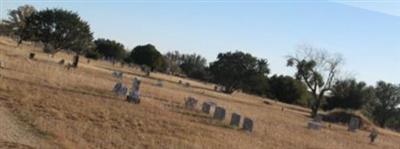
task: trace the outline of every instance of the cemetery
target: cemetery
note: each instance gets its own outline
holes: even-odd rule
[[[19,49],[15,51],[16,44],[9,45],[3,43],[15,43],[11,40],[0,36],[0,61],[8,67],[0,70],[0,138],[0,147],[7,143],[13,143],[31,148],[173,148],[210,148],[227,149],[236,148],[241,149],[272,148],[350,148],[355,149],[398,148],[400,137],[397,133],[365,123],[363,119],[349,119],[342,123],[332,123],[339,120],[334,118],[330,118],[327,113],[322,113],[320,117],[310,118],[308,108],[282,103],[278,101],[238,92],[230,94],[221,93],[217,85],[210,83],[206,84],[202,82],[156,72],[151,72],[151,77],[146,76],[146,72],[129,67],[121,67],[104,60],[98,60],[87,63],[85,57],[80,57],[79,67],[69,71],[59,64],[61,59],[66,63],[74,60],[74,55],[63,52],[57,53],[51,58],[39,48],[24,44]],[[30,53],[35,53],[34,60],[30,60]]]

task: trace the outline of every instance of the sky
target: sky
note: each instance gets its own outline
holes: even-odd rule
[[[306,44],[327,50],[331,53],[340,53],[345,59],[343,71],[357,79],[372,85],[377,81],[382,80],[398,84],[400,80],[400,23],[400,0],[359,0],[355,1],[345,0],[222,0],[215,1],[209,0],[152,0],[146,1],[130,0],[93,0],[89,1],[67,0],[0,0],[0,18],[5,20],[8,11],[24,4],[30,4],[38,9],[53,8],[64,8],[78,13],[84,20],[88,21],[94,34],[95,38],[109,38],[123,43],[129,50],[136,46],[150,43],[154,45],[163,53],[170,51],[177,50],[183,53],[195,53],[205,56],[209,62],[216,60],[217,53],[238,50],[247,52],[259,58],[263,58],[269,61],[272,74],[280,74],[293,75],[294,68],[286,67],[286,56],[294,54],[298,45]]]

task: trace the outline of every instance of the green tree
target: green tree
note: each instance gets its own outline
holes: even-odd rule
[[[289,76],[285,76],[281,75],[279,76],[275,75],[269,78],[269,95],[271,98],[275,98],[279,100],[280,101],[291,104],[297,103],[298,104],[306,104],[308,103],[303,103],[308,101],[311,97],[310,93],[307,91],[307,87],[301,82]]]
[[[321,103],[325,97],[328,92],[332,89],[332,86],[336,79],[340,64],[342,63],[342,58],[338,55],[332,55],[322,50],[309,46],[303,46],[298,50],[296,55],[292,56],[288,56],[287,66],[292,67],[296,67],[297,71],[295,75],[295,78],[305,83],[308,88],[311,92],[314,100],[314,102],[311,107],[311,117],[316,116],[320,107]]]
[[[52,51],[47,52],[55,53],[62,49],[74,51],[76,54],[77,60],[75,64],[74,62],[76,68],[79,61],[79,54],[93,47],[92,39],[93,41],[92,33],[88,24],[88,23],[82,20],[77,13],[61,9],[46,9],[33,14],[27,19],[28,24],[26,29],[24,30],[25,34],[30,35],[30,39],[43,42],[47,47],[55,47]]]
[[[105,39],[100,38],[100,39],[95,40],[94,43],[96,47],[96,52],[100,54],[101,56],[109,58],[112,58],[116,60],[122,60],[125,58],[126,54],[126,52],[123,44],[120,43],[113,40]]]
[[[146,44],[148,45],[139,46],[135,47],[131,52],[127,58],[126,61],[129,62],[133,62],[140,65],[145,65],[151,68],[152,72],[154,70],[160,70],[164,69],[165,65],[165,62],[162,55],[161,54],[156,48],[156,47],[150,44]]]
[[[371,96],[372,89],[367,86],[366,83],[362,82],[357,82],[356,80],[352,79],[349,79],[345,80],[340,80],[336,82],[333,86],[331,91],[331,95],[327,98],[326,104],[323,106],[325,110],[331,110],[335,108],[352,109],[356,110],[361,109],[366,102],[370,99],[372,95]]]
[[[399,110],[398,107],[400,104],[400,86],[389,83],[387,83],[383,81],[379,81],[376,86],[375,89],[375,95],[373,99],[368,102],[366,109],[367,113],[374,121],[378,123],[380,127],[384,128],[390,119],[396,118]]]
[[[237,89],[242,89],[245,91],[253,92],[256,87],[252,87],[259,84],[258,79],[262,82],[266,83],[266,79],[269,72],[268,64],[266,60],[258,59],[247,53],[242,52],[238,51],[231,53],[233,52],[222,53],[218,54],[217,61],[210,64],[210,71],[213,76],[214,82],[223,85],[225,88],[225,93],[231,93]]]
[[[27,22],[27,18],[29,18],[32,14],[36,12],[36,10],[33,6],[29,5],[23,5],[14,10],[9,11],[8,16],[9,14],[9,18],[8,19],[3,21],[4,23],[3,29],[5,33],[6,32],[10,33],[18,38],[17,39],[18,44],[21,44],[23,40],[26,40],[28,35],[24,34],[23,32],[26,28],[28,23]]]

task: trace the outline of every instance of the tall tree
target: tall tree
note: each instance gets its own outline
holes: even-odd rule
[[[126,54],[126,52],[123,44],[120,43],[113,40],[105,39],[102,38],[95,40],[94,43],[96,46],[96,52],[98,52],[101,56],[109,58],[112,58],[116,60],[122,60],[125,58]]]
[[[294,67],[298,70],[295,75],[295,78],[305,83],[308,88],[311,92],[313,96],[315,102],[312,104],[311,109],[312,110],[311,115],[313,118],[317,114],[321,104],[321,102],[325,97],[327,92],[329,92],[332,88],[332,86],[336,79],[338,74],[340,64],[342,63],[342,57],[338,55],[332,55],[323,50],[317,49],[310,46],[304,45],[297,51],[296,55],[292,56],[288,56],[287,65],[290,67]]]
[[[138,46],[133,49],[130,54],[129,57],[127,57],[126,61],[129,62],[133,62],[140,65],[145,65],[151,68],[151,70],[159,69],[158,70],[163,69],[165,62],[161,54],[156,48],[156,47],[150,44],[145,45],[139,46]]]
[[[77,66],[79,58],[79,54],[93,47],[93,43],[92,42],[93,38],[88,23],[82,20],[77,13],[61,9],[46,9],[33,14],[27,20],[28,24],[26,29],[23,31],[27,34],[31,35],[30,39],[43,42],[47,46],[54,47],[54,50],[48,51],[47,52],[55,53],[62,49],[74,51],[76,54],[77,59],[75,68]]]
[[[210,64],[210,70],[213,76],[214,82],[222,85],[226,88],[224,92],[228,93],[232,93],[235,89],[243,89],[247,91],[253,91],[250,89],[256,89],[251,86],[260,85],[258,80],[265,82],[269,70],[267,61],[262,59],[258,59],[250,54],[238,51],[231,53],[233,52],[222,53],[218,54],[217,61]]]
[[[22,43],[23,40],[26,40],[27,36],[26,34],[23,34],[23,32],[27,26],[27,18],[31,16],[32,14],[36,12],[36,10],[33,6],[29,5],[23,5],[14,10],[9,11],[8,16],[9,14],[9,18],[8,19],[3,21],[4,23],[4,30],[7,29],[13,35],[17,37],[18,44]]]
[[[399,111],[398,107],[400,104],[400,86],[389,83],[383,82],[384,81],[379,81],[376,86],[375,89],[375,95],[373,99],[368,103],[366,110],[370,117],[371,117],[378,123],[381,128],[385,127],[385,126],[389,120],[394,118],[399,115],[397,115]]]
[[[330,110],[335,108],[352,109],[356,110],[361,109],[366,102],[372,97],[371,93],[373,89],[369,88],[364,82],[357,82],[356,80],[352,79],[348,79],[346,80],[340,80],[338,81],[333,85],[331,94],[328,98],[327,96],[327,101],[325,105],[323,106],[325,110]]]
[[[311,95],[308,91],[306,86],[301,82],[289,76],[285,76],[281,75],[279,76],[275,75],[269,78],[269,95],[271,98],[275,98],[283,102],[292,104],[294,103],[305,104],[301,102],[308,101]]]

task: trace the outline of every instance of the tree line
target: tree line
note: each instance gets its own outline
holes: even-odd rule
[[[146,66],[152,71],[156,71],[214,83],[223,88],[221,91],[228,94],[238,91],[270,98],[291,104],[295,104],[310,108],[312,117],[318,114],[318,110],[330,111],[336,109],[341,109],[353,111],[357,110],[361,112],[381,127],[388,127],[400,130],[400,111],[398,107],[400,103],[400,85],[379,81],[373,86],[368,85],[364,82],[351,78],[340,78],[340,69],[344,62],[340,55],[328,53],[324,50],[309,46],[301,46],[297,52],[287,57],[286,65],[296,71],[295,76],[279,75],[271,75],[268,60],[256,57],[248,53],[237,51],[219,53],[216,61],[209,63],[203,56],[196,54],[184,54],[177,51],[173,51],[162,54],[153,44],[140,45],[128,50],[122,43],[113,40],[102,38],[94,39],[88,23],[81,18],[77,13],[62,9],[46,9],[38,11],[33,6],[25,5],[10,11],[8,19],[2,21],[0,25],[0,33],[15,38],[19,44],[24,41],[43,42],[45,52],[54,54],[62,50],[74,52],[78,56],[82,55],[92,59],[105,59],[128,64],[134,64]]]

